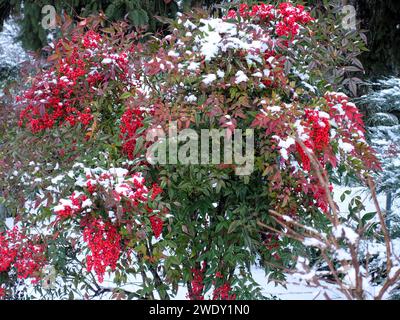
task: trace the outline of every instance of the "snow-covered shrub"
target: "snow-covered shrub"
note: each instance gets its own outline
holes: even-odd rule
[[[389,78],[370,85],[370,92],[358,100],[362,109],[367,112],[367,134],[368,140],[376,152],[383,169],[374,175],[376,182],[376,190],[382,198],[386,197],[386,203],[380,203],[380,209],[384,214],[384,221],[387,225],[387,232],[391,240],[390,248],[393,253],[398,252],[399,226],[399,218],[398,211],[393,202],[399,197],[400,174],[399,152],[398,147],[400,134],[399,119],[399,78]],[[352,214],[352,220],[347,218],[343,221],[358,234],[360,239],[357,245],[357,263],[363,268],[359,284],[363,286],[362,290],[357,288],[364,298],[372,298],[378,295],[384,284],[391,281],[387,274],[387,267],[386,240],[378,226],[381,222],[377,222],[377,214],[373,212],[360,214],[361,212],[356,210],[356,214]],[[398,278],[393,285],[385,288],[385,298],[389,298],[391,289],[394,296],[398,287]],[[392,263],[397,263],[396,257],[391,257]],[[363,229],[360,229],[360,224],[357,220],[362,221]],[[361,204],[361,199],[352,199]],[[392,277],[396,272],[391,272]]]
[[[19,127],[3,134],[10,141],[1,149],[3,190],[8,207],[23,230],[35,238],[38,245],[45,245],[48,268],[43,270],[43,280],[52,278],[53,287],[38,283],[37,293],[66,297],[83,296],[91,299],[112,291],[113,297],[138,298],[166,298],[176,295],[180,287],[186,287],[189,299],[225,299],[264,298],[251,276],[250,266],[259,262],[279,280],[285,277],[280,269],[293,264],[293,256],[305,247],[286,237],[279,237],[280,228],[272,212],[283,214],[300,223],[310,223],[322,229],[337,226],[328,213],[335,206],[330,200],[331,182],[344,172],[363,181],[380,165],[366,141],[362,117],[357,108],[344,93],[329,91],[338,83],[329,83],[322,78],[324,65],[312,65],[316,58],[310,46],[321,48],[333,45],[318,41],[319,25],[304,6],[282,3],[278,5],[240,5],[222,18],[211,18],[205,13],[181,16],[171,24],[171,33],[162,39],[151,37],[143,46],[141,34],[126,34],[124,21],[109,28],[101,28],[102,18],[85,19],[69,32],[68,24],[62,29],[67,33],[52,47],[48,62],[30,82],[30,86],[18,99]],[[224,141],[229,141],[235,129],[241,129],[254,139],[251,170],[242,175],[240,160],[188,165],[179,159],[177,163],[154,163],[144,156],[152,143],[145,138],[158,130],[168,131],[174,122],[178,130],[189,129],[198,134],[203,129],[227,129]],[[13,295],[14,268],[9,264],[2,274],[6,297]],[[140,285],[125,288],[132,280]],[[211,155],[215,149],[208,148],[206,154]]]
[[[0,67],[4,68],[7,67],[12,68],[25,61],[29,58],[28,57],[20,42],[15,39],[19,32],[19,28],[17,24],[14,20],[10,19],[4,22],[2,31],[0,33]]]
[[[395,198],[399,196],[400,176],[400,165],[399,156],[400,152],[399,148],[400,136],[400,127],[398,124],[393,126],[387,126],[369,127],[368,129],[370,133],[371,141],[381,160],[382,166],[382,170],[377,178],[379,192],[391,192]]]
[[[395,115],[388,113],[378,112],[370,116],[369,123],[369,124],[374,127],[381,126],[394,126],[399,124],[399,120]]]
[[[399,124],[400,108],[400,78],[390,78],[381,80],[371,85],[371,92],[360,98],[360,103],[362,103],[368,114],[368,135],[372,145],[376,151],[382,164],[382,171],[377,178],[378,186],[378,192],[383,192],[390,193],[395,198],[399,196],[399,189],[400,183],[399,176],[400,172],[399,151],[398,147],[400,140],[400,128]]]
[[[282,228],[279,234],[284,237],[288,237],[302,243],[307,249],[297,258],[297,262],[290,267],[286,271],[296,283],[318,289],[325,299],[337,298],[354,300],[394,298],[399,289],[400,281],[400,260],[398,256],[400,242],[398,237],[391,235],[386,223],[384,214],[379,205],[374,183],[369,178],[368,183],[370,192],[376,211],[366,213],[365,208],[359,196],[353,198],[349,204],[349,215],[345,214],[337,209],[332,198],[330,199],[331,209],[326,215],[331,222],[328,228],[315,227],[312,223],[302,223],[286,215],[282,215],[276,212],[271,212],[275,220]],[[328,183],[321,177],[321,182],[328,188]],[[319,166],[315,157],[312,164]],[[271,230],[270,226],[264,225],[265,230]],[[341,196],[343,200],[350,191]]]
[[[28,56],[22,47],[21,43],[15,39],[19,31],[19,28],[14,20],[11,19],[4,22],[3,30],[0,33],[0,96],[1,98],[4,94],[3,90],[9,83],[17,78],[18,72],[20,66],[24,61],[28,60]]]
[[[360,99],[367,103],[368,103],[368,108],[370,112],[380,112],[391,113],[400,112],[400,79],[393,77],[389,78],[380,80],[376,83],[370,85],[371,92]]]

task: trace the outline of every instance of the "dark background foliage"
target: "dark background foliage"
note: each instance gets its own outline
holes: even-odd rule
[[[32,50],[37,50],[43,47],[46,43],[46,33],[39,23],[44,15],[41,12],[42,7],[46,5],[54,5],[58,14],[63,13],[75,17],[79,16],[84,17],[102,10],[110,21],[115,21],[127,18],[134,26],[147,26],[150,31],[158,31],[163,28],[163,24],[158,20],[154,16],[173,18],[178,11],[178,6],[176,1],[170,0],[68,0],[64,1],[54,0],[0,0],[0,25],[12,14],[17,14],[23,11],[23,17],[20,21],[21,27],[21,33],[20,37],[25,47]],[[210,7],[214,4],[221,1],[203,0],[184,0],[183,5],[184,11],[195,7]]]
[[[55,6],[57,12],[64,12],[71,16],[84,16],[103,10],[110,20],[128,19],[136,26],[148,26],[151,31],[158,31],[165,26],[154,16],[174,17],[178,10],[177,0],[65,0],[0,0],[0,29],[5,19],[12,14],[17,14],[22,11],[24,15],[20,20],[21,28],[21,39],[26,49],[39,50],[46,42],[46,33],[38,22],[42,17],[41,8],[45,5],[50,4]],[[368,75],[373,78],[389,74],[398,75],[400,62],[400,0],[337,0],[343,4],[351,4],[356,7],[359,20],[362,28],[368,30],[367,35],[369,42],[368,47],[370,51],[363,54],[362,59]],[[224,1],[220,0],[183,0],[183,9],[188,10],[195,7],[212,8]],[[328,4],[336,1],[318,0],[307,0],[306,4],[314,6]]]
[[[400,1],[396,0],[352,0],[351,3],[356,7],[362,28],[368,30],[367,36],[369,42],[368,47],[370,51],[365,53],[363,57],[363,61],[367,71],[374,77],[377,77],[389,74],[398,75],[400,63]]]

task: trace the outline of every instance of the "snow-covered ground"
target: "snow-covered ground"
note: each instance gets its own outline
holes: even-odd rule
[[[261,286],[263,296],[274,298],[281,300],[325,300],[321,290],[316,288],[308,287],[304,284],[300,284],[293,275],[288,275],[285,285],[276,285],[272,282],[269,283],[264,271],[257,267],[253,266],[251,270],[255,281]],[[172,300],[187,300],[187,289],[183,287],[179,287],[177,295]],[[330,298],[337,300],[344,299],[344,296],[333,287],[329,290]],[[139,285],[135,285],[133,280],[131,284],[123,286],[122,288],[128,291],[134,291],[139,289]],[[116,287],[110,279],[105,279],[103,286],[110,288]],[[102,299],[109,299],[111,294],[103,295]],[[206,294],[206,299],[212,298],[210,294]],[[136,283],[140,284],[140,278]]]

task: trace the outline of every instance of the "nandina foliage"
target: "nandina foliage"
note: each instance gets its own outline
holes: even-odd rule
[[[344,173],[360,180],[379,167],[373,151],[366,142],[361,114],[347,95],[333,91],[334,85],[321,78],[321,67],[314,67],[315,57],[308,47],[311,43],[323,48],[328,44],[318,40],[318,23],[304,6],[283,3],[250,6],[244,4],[227,12],[223,18],[211,18],[205,13],[181,16],[171,24],[171,34],[163,38],[152,38],[142,45],[140,34],[126,34],[123,22],[111,28],[102,28],[100,19],[86,19],[53,45],[47,67],[39,71],[18,100],[21,109],[18,132],[36,137],[55,135],[57,143],[73,131],[76,136],[65,142],[68,150],[74,149],[74,156],[53,156],[37,161],[21,179],[38,183],[19,208],[24,227],[51,231],[44,238],[48,245],[47,264],[56,270],[55,286],[74,277],[73,289],[62,292],[48,288],[48,292],[64,297],[85,291],[86,297],[96,297],[111,290],[101,286],[106,277],[119,286],[141,277],[142,285],[132,291],[114,289],[112,298],[167,298],[177,294],[180,285],[186,287],[190,299],[230,299],[264,298],[252,277],[250,266],[260,264],[278,280],[284,278],[280,269],[294,264],[293,255],[304,249],[297,243],[260,230],[260,224],[279,228],[269,214],[270,210],[287,215],[298,221],[310,221],[319,225],[330,225],[323,213],[329,209],[326,191],[319,178],[320,173],[332,183]],[[198,132],[202,129],[253,129],[255,136],[254,169],[245,176],[236,175],[240,162],[200,165],[172,164],[150,164],[144,156],[151,142],[144,140],[152,132],[162,129],[167,132],[172,121],[176,122],[179,130],[189,128]],[[0,259],[8,280],[12,278],[10,263],[16,259],[11,250]],[[8,176],[12,181],[14,166],[8,165]],[[82,271],[88,280],[81,284]],[[34,269],[44,266],[41,259]],[[310,154],[318,160],[311,162]]]
[[[314,219],[315,223],[328,224],[321,213],[328,211],[328,201],[325,187],[321,184],[317,173],[327,169],[332,180],[342,170],[355,173],[362,179],[361,173],[380,168],[371,148],[366,143],[361,115],[345,94],[327,91],[326,95],[317,93],[326,85],[320,82],[321,87],[303,84],[301,72],[307,72],[310,78],[315,76],[312,71],[306,71],[303,64],[310,59],[309,51],[304,49],[317,24],[304,7],[284,3],[279,5],[241,6],[222,19],[202,17],[198,20],[182,16],[176,23],[172,34],[158,41],[159,49],[154,51],[155,57],[145,63],[150,83],[162,82],[147,100],[153,110],[147,130],[157,130],[161,125],[167,133],[169,122],[176,121],[179,129],[190,128],[200,132],[202,128],[254,129],[256,134],[255,157],[255,170],[249,176],[239,177],[234,173],[239,164],[208,166],[158,165],[158,174],[166,187],[165,198],[170,200],[175,227],[163,237],[185,248],[190,248],[191,258],[182,257],[181,263],[188,266],[194,280],[188,284],[190,298],[202,298],[211,286],[215,287],[214,297],[230,297],[234,293],[219,295],[217,288],[227,288],[240,282],[235,270],[246,269],[260,254],[262,263],[272,261],[276,265],[286,265],[288,250],[284,249],[285,239],[279,239],[270,234],[260,233],[257,223],[275,226],[269,216],[269,209],[299,219]],[[201,267],[204,263],[207,269],[206,274],[222,274],[222,282],[217,287],[213,282],[215,277],[204,277]],[[308,153],[313,154],[318,160],[318,167],[312,166]],[[136,157],[145,151],[139,148]]]
[[[134,68],[129,64],[128,55],[141,50],[140,45],[136,47],[133,35],[124,35],[125,29],[123,24],[110,32],[100,34],[97,25],[105,19],[100,18],[96,19],[88,19],[81,23],[79,27],[72,30],[67,36],[63,37],[52,45],[52,53],[49,59],[49,67],[38,73],[32,80],[29,87],[22,96],[17,98],[23,108],[21,112],[19,125],[28,127],[34,134],[39,132],[66,124],[73,126],[79,124],[86,127],[103,120],[106,115],[105,108],[100,102],[106,100],[116,103],[120,98],[121,94],[135,88],[137,81],[137,75]],[[85,28],[86,23],[90,23],[95,29]],[[110,112],[116,111],[111,107]]]

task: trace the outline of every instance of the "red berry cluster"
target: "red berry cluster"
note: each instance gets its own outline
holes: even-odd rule
[[[308,148],[312,152],[318,155],[325,150],[328,145],[330,141],[330,135],[329,137],[330,130],[329,115],[321,116],[326,114],[315,110],[307,109],[305,111],[305,125],[307,129],[308,136],[309,136],[307,140],[303,141],[304,146]],[[296,149],[300,156],[303,169],[307,171],[311,170],[310,160],[307,154],[300,145],[296,142]]]
[[[117,185],[114,189],[114,195],[116,200],[119,201],[123,197],[129,198],[136,207],[139,203],[143,203],[148,201],[149,189],[145,184],[146,182],[144,178],[141,173],[136,173],[132,175],[132,177],[127,179],[123,182]]]
[[[137,134],[137,130],[143,126],[143,116],[142,112],[138,109],[127,109],[124,113],[121,118],[120,131],[121,132],[120,137],[123,142],[122,148],[124,153],[128,156],[128,158],[132,160],[135,156],[134,153],[136,145]]]
[[[145,180],[141,173],[135,173],[129,176],[127,170],[123,169],[123,173],[117,173],[109,171],[98,174],[93,171],[86,173],[86,180],[85,185],[86,191],[96,197],[96,192],[105,192],[110,193],[116,202],[120,202],[124,197],[130,199],[135,206],[148,200],[149,190],[145,184]]]
[[[187,295],[190,300],[204,300],[203,290],[204,288],[203,277],[204,271],[205,273],[205,268],[201,268],[203,269],[192,269],[192,274],[193,278],[191,282],[191,288],[192,286],[191,294]]]
[[[148,206],[148,202],[156,200],[157,196],[163,192],[162,188],[158,184],[154,183],[150,189],[146,185],[146,181],[141,173],[128,174],[128,170],[120,168],[116,168],[106,171],[98,172],[90,169],[86,170],[85,177],[87,179],[81,182],[83,190],[86,194],[75,191],[71,196],[66,199],[60,199],[58,205],[53,208],[60,220],[75,217],[77,213],[81,212],[88,207],[90,208],[95,201],[103,195],[107,198],[115,200],[115,205],[122,206],[123,212],[130,215],[136,210],[138,214],[145,213],[150,215],[151,226],[155,236],[157,238],[162,234],[163,222],[159,214],[154,214],[154,210]],[[138,209],[141,205],[142,210]]]
[[[204,290],[205,286],[204,281],[204,277],[207,265],[206,262],[203,262],[201,269],[195,268],[191,270],[192,274],[191,289],[191,293],[187,297],[191,300],[204,300]],[[223,281],[224,278],[221,272],[217,271],[215,275],[215,279],[212,282],[215,287],[212,297],[213,300],[236,300],[236,294],[231,294],[231,286],[228,282],[224,282],[221,286],[216,286],[217,281]]]
[[[155,182],[152,186],[151,199],[153,201],[155,200],[157,196],[163,192],[163,189],[157,184]]]
[[[34,133],[67,123],[73,126],[79,123],[87,127],[94,119],[93,101],[96,95],[105,95],[107,90],[112,94],[107,83],[112,80],[117,80],[122,83],[124,88],[131,88],[135,83],[129,76],[129,66],[127,53],[118,46],[113,46],[110,39],[91,30],[80,34],[74,34],[70,40],[62,37],[54,46],[53,54],[49,60],[50,67],[37,74],[33,79],[29,89],[16,99],[22,106],[19,124],[21,126],[26,125]]]
[[[314,149],[317,151],[322,151],[328,146],[329,142],[329,136],[330,128],[329,119],[329,115],[321,116],[321,112],[314,110],[306,109],[305,114],[306,120],[311,127],[310,138],[313,144]]]
[[[83,238],[92,253],[86,257],[88,271],[94,270],[100,282],[104,281],[104,275],[108,266],[114,271],[125,241],[119,234],[119,227],[128,223],[133,220],[136,222],[144,213],[149,216],[151,227],[156,238],[160,237],[163,227],[163,221],[157,212],[149,207],[151,201],[154,201],[163,190],[155,182],[150,189],[145,185],[146,181],[141,173],[129,174],[128,170],[121,168],[112,168],[108,170],[85,168],[85,179],[80,179],[79,184],[85,193],[75,191],[68,199],[61,199],[54,210],[60,221],[72,218],[78,218],[83,228]],[[110,220],[98,216],[95,211],[99,202],[105,199],[114,200],[114,206],[122,209],[126,217],[119,217],[113,220],[110,216]],[[9,253],[5,252],[4,257],[9,257]],[[132,213],[137,213],[133,218]],[[132,230],[132,224],[128,228]],[[77,213],[81,213],[78,217]]]
[[[300,25],[304,25],[314,20],[309,13],[304,10],[304,6],[300,5],[294,6],[290,3],[286,2],[279,5],[278,14],[282,17],[282,21],[278,22],[276,29],[276,34],[279,36],[293,36],[299,34]]]
[[[224,283],[223,285],[214,289],[213,294],[213,300],[236,300],[236,294],[231,294],[231,285],[228,283]]]
[[[302,26],[314,20],[309,13],[305,10],[304,6],[300,5],[294,6],[290,2],[285,2],[276,7],[262,3],[258,5],[254,5],[250,8],[248,4],[241,4],[236,12],[235,10],[229,10],[226,18],[231,19],[237,18],[237,14],[243,18],[249,18],[256,19],[273,24],[275,27],[275,33],[279,36],[287,36],[291,37],[298,35],[301,24]]]
[[[54,211],[60,219],[64,219],[73,217],[73,216],[81,210],[82,210],[82,203],[88,199],[86,195],[79,193],[75,192],[68,198],[70,199],[61,199],[59,203],[59,205],[54,208]]]
[[[104,282],[104,275],[108,266],[114,271],[116,269],[117,263],[121,253],[121,238],[116,227],[109,222],[99,218],[97,219],[90,219],[84,222],[83,238],[92,254],[86,256],[87,268],[89,272],[93,269],[98,278],[99,282]]]
[[[153,231],[155,238],[159,238],[160,234],[161,235],[163,227],[163,221],[159,216],[155,215],[154,215],[150,217],[151,227]]]
[[[8,270],[15,259],[17,254],[17,250],[12,245],[11,247],[9,241],[8,237],[4,236],[5,235],[0,235],[0,272],[3,272]]]
[[[300,161],[302,168],[307,171],[310,171],[311,167],[311,163],[309,157],[306,152],[300,144],[296,142],[296,150],[299,155],[301,160]],[[304,146],[310,150],[311,151],[312,150],[312,146],[309,140],[307,140],[303,142]]]
[[[162,233],[164,223],[160,216],[157,214],[150,216],[150,221],[152,230],[156,239],[159,238]],[[163,190],[158,184],[154,183],[150,192],[151,194],[151,198],[150,196],[151,201],[154,201],[157,197],[157,196],[163,192]],[[152,209],[148,208],[148,213],[153,213]]]
[[[325,154],[330,143],[330,131],[331,127],[329,121],[330,115],[324,112],[309,109],[305,109],[305,116],[304,127],[308,137],[307,139],[303,141],[304,146],[313,154],[317,156],[322,167],[325,167]],[[326,213],[329,207],[325,189],[321,186],[317,177],[311,175],[309,183],[304,184],[304,190],[307,190],[307,193],[311,194],[316,206]],[[300,163],[304,170],[309,172],[311,169],[311,162],[309,156],[300,144],[296,142],[296,149],[301,159]]]
[[[0,234],[0,272],[7,272],[13,267],[16,271],[18,278],[22,279],[33,278],[33,282],[37,282],[39,279],[40,273],[46,262],[44,246],[36,243],[27,237],[26,235],[19,231],[18,227],[15,227],[11,230]]]
[[[320,208],[323,212],[328,212],[329,208],[329,203],[328,203],[326,191],[324,187],[323,188],[314,177],[313,181],[311,191],[312,189],[313,196],[316,203],[316,206]],[[333,191],[333,187],[334,186],[330,185],[330,190],[328,191],[332,192]]]
[[[82,42],[84,47],[90,49],[95,49],[99,48],[99,44],[101,43],[101,37],[99,34],[92,30],[87,31],[84,36]]]

